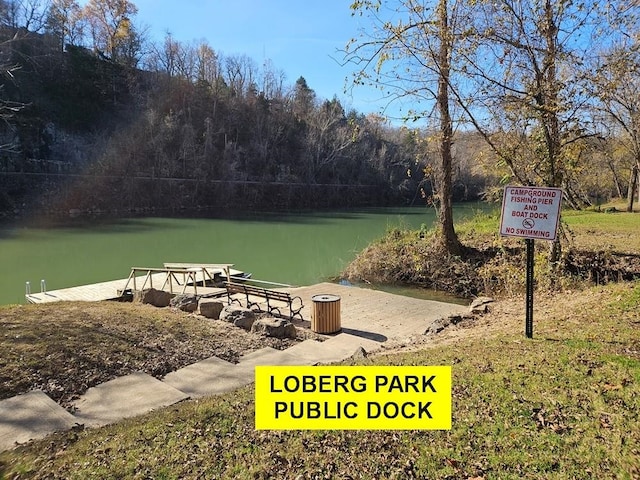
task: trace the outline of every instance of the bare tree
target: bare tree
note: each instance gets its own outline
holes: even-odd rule
[[[257,77],[257,67],[254,60],[244,55],[236,56],[226,57],[224,62],[226,78],[227,83],[231,89],[233,95],[239,97],[243,97],[251,86],[254,85]]]
[[[590,82],[588,92],[597,99],[594,109],[612,133],[611,142],[617,142],[628,152],[629,160],[628,166],[629,180],[627,191],[627,211],[632,212],[638,185],[640,165],[640,78],[640,37],[638,33],[640,8],[632,4],[615,2],[609,11],[610,24],[614,26],[615,40],[598,50],[598,55],[592,59],[587,75]]]
[[[576,3],[570,0],[541,1],[499,0],[479,2],[475,11],[474,21],[469,34],[469,48],[465,50],[466,73],[479,87],[473,90],[481,93],[472,101],[462,101],[469,116],[515,179],[523,184],[565,187],[567,175],[571,174],[570,150],[582,139],[594,133],[587,123],[590,117],[585,115],[588,105],[581,73],[588,50],[593,46],[588,35],[598,19],[598,12],[593,4]]]
[[[16,101],[7,96],[5,87],[15,82],[15,73],[21,67],[13,61],[12,46],[16,41],[16,37],[12,37],[0,42],[0,152],[18,153],[20,149],[19,139],[17,138],[16,131],[15,122],[17,114],[25,107],[24,103]]]
[[[60,50],[64,51],[65,45],[69,44],[74,45],[80,45],[83,39],[85,24],[80,5],[74,0],[52,0],[51,5],[48,11],[46,27],[47,31],[56,36],[60,39]]]
[[[20,17],[22,20],[22,27],[29,31],[36,32],[42,31],[46,27],[47,14],[49,10],[51,2],[50,0],[19,0],[19,7]]]
[[[262,74],[262,91],[267,98],[276,99],[283,99],[285,94],[284,85],[286,77],[285,73],[282,70],[276,69],[271,61],[267,60],[263,65]]]
[[[28,31],[37,32],[43,29],[46,23],[46,16],[49,8],[50,0],[5,0],[0,3],[0,20],[3,25],[13,28],[22,28]]]
[[[170,77],[177,76],[178,72],[177,64],[181,49],[183,48],[180,42],[174,39],[173,35],[169,32],[167,32],[164,39],[161,43],[155,42],[150,46],[151,52],[146,61],[146,68],[156,72],[164,72]]]
[[[452,62],[456,55],[458,41],[465,26],[463,3],[458,1],[440,0],[427,2],[418,0],[401,0],[392,7],[380,0],[354,1],[351,7],[354,13],[367,16],[372,22],[371,28],[359,39],[355,39],[347,46],[345,60],[359,68],[354,79],[355,84],[371,83],[381,87],[390,100],[411,99],[419,106],[409,112],[408,119],[428,119],[433,116],[438,117],[438,163],[436,183],[439,212],[440,239],[448,252],[458,254],[463,250],[454,228],[452,209],[452,149],[454,126],[451,98],[454,81],[454,66]]]
[[[315,109],[313,113],[308,119],[307,140],[308,150],[308,178],[310,182],[318,182],[318,175],[323,172],[335,172],[341,162],[346,160],[346,153],[353,142],[352,130],[346,120],[344,109],[335,97],[332,101],[325,101],[319,108]]]

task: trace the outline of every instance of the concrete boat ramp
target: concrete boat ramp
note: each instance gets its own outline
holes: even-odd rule
[[[19,444],[44,437],[53,432],[71,429],[77,426],[97,427],[162,408],[185,400],[228,392],[254,382],[254,367],[260,365],[311,365],[336,362],[349,358],[361,347],[369,353],[397,343],[410,343],[413,337],[424,334],[434,321],[450,315],[464,313],[469,309],[465,306],[405,297],[373,290],[327,283],[286,290],[302,298],[305,306],[302,311],[303,321],[297,323],[298,327],[307,328],[310,323],[313,296],[321,294],[339,295],[341,299],[341,333],[325,336],[324,341],[306,340],[282,351],[267,347],[244,355],[236,365],[215,357],[209,358],[170,373],[160,380],[141,372],[121,377],[90,389],[74,403],[73,414],[61,407],[41,391],[34,391],[15,397],[0,401],[0,451],[11,449]]]

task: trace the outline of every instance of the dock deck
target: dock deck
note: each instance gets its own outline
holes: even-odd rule
[[[55,290],[37,293],[26,294],[25,297],[29,303],[46,303],[60,301],[93,301],[114,300],[120,297],[118,293],[126,286],[127,279],[116,280]]]
[[[182,264],[173,264],[160,268],[132,267],[131,272],[128,278],[35,293],[26,293],[25,297],[28,303],[47,303],[61,301],[95,301],[116,300],[123,297],[126,293],[151,288],[167,291],[171,293],[190,293],[207,296],[215,296],[224,294],[226,289],[213,286],[215,280],[221,276],[228,277],[240,276],[244,273],[230,268],[232,264]]]

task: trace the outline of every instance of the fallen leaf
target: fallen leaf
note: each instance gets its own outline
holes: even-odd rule
[[[622,385],[605,384],[603,387],[604,390],[609,391],[615,390],[619,390],[623,388]]]

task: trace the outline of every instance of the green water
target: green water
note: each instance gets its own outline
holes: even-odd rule
[[[252,272],[253,278],[296,285],[309,285],[337,276],[362,248],[394,226],[406,226],[417,229],[423,224],[431,226],[434,220],[434,210],[425,208],[384,209],[281,215],[265,215],[234,219],[191,219],[159,218],[125,219],[103,225],[44,229],[19,227],[0,229],[0,304],[24,303],[25,282],[30,281],[33,292],[40,292],[40,280],[45,279],[48,290],[118,279],[127,277],[131,267],[161,267],[164,262],[232,263],[240,270]],[[477,203],[456,207],[457,218],[472,216],[478,208]]]

